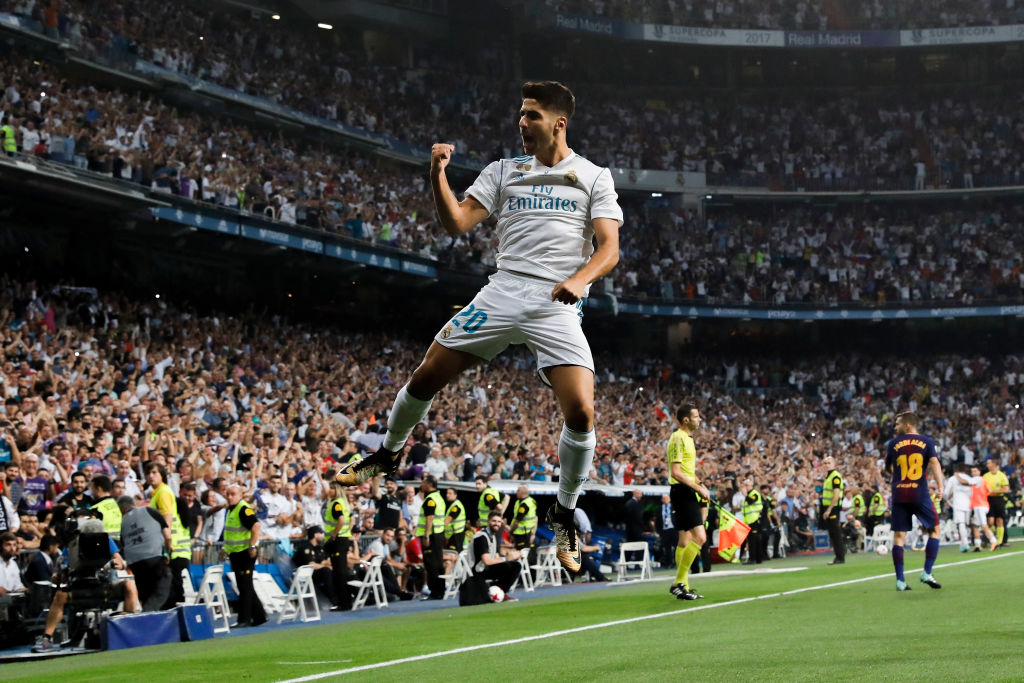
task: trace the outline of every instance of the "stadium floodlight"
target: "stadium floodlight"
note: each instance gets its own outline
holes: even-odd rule
[[[279,20],[281,19],[281,15],[278,14],[274,14],[270,16],[272,20]]]
[[[331,30],[333,29],[333,25],[321,22],[317,24],[317,27],[323,29],[327,30]]]
[[[658,192],[652,192],[651,195],[652,198],[659,198],[663,196],[662,193]]]

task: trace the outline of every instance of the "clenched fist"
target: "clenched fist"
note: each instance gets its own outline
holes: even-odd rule
[[[439,174],[448,164],[454,151],[454,146],[446,143],[436,143],[432,146],[431,153],[431,165],[430,170],[432,174]]]

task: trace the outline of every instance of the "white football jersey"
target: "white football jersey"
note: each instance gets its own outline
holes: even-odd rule
[[[609,169],[599,167],[570,150],[570,155],[553,167],[544,166],[533,155],[493,161],[481,173],[467,192],[498,218],[497,227],[499,241],[496,261],[499,270],[521,273],[557,283],[566,280],[588,262],[593,252],[593,218],[613,218],[621,226],[623,218]]]
[[[968,511],[971,509],[972,487],[970,483],[961,483],[957,476],[954,474],[947,480],[945,493],[947,497],[952,493],[952,505],[954,510],[959,511]]]

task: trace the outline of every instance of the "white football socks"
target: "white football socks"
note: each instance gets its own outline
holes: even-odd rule
[[[962,523],[958,523],[958,529],[960,541],[960,548],[968,548],[970,545],[970,538],[967,527],[966,523],[960,522]]]
[[[558,445],[558,452],[560,468],[559,489],[557,495],[558,502],[563,507],[569,509],[575,509],[579,493],[587,479],[593,462],[596,443],[596,435],[593,429],[585,433],[577,432],[563,425]]]
[[[398,394],[388,419],[388,430],[382,445],[386,449],[393,452],[401,451],[415,426],[424,420],[432,403],[433,397],[425,401],[412,396],[404,385]]]

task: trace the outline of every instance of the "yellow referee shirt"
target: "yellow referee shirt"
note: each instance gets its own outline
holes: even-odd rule
[[[667,458],[669,470],[669,484],[679,484],[684,483],[671,476],[672,463],[676,462],[680,463],[682,472],[686,476],[696,481],[695,471],[696,451],[694,442],[691,436],[681,429],[677,429],[670,437],[667,448]]]
[[[1000,489],[1009,487],[1009,481],[1005,473],[1000,470],[996,470],[995,472],[986,472],[982,476],[986,483],[991,497],[997,496],[1003,494],[994,494],[993,492]]]

